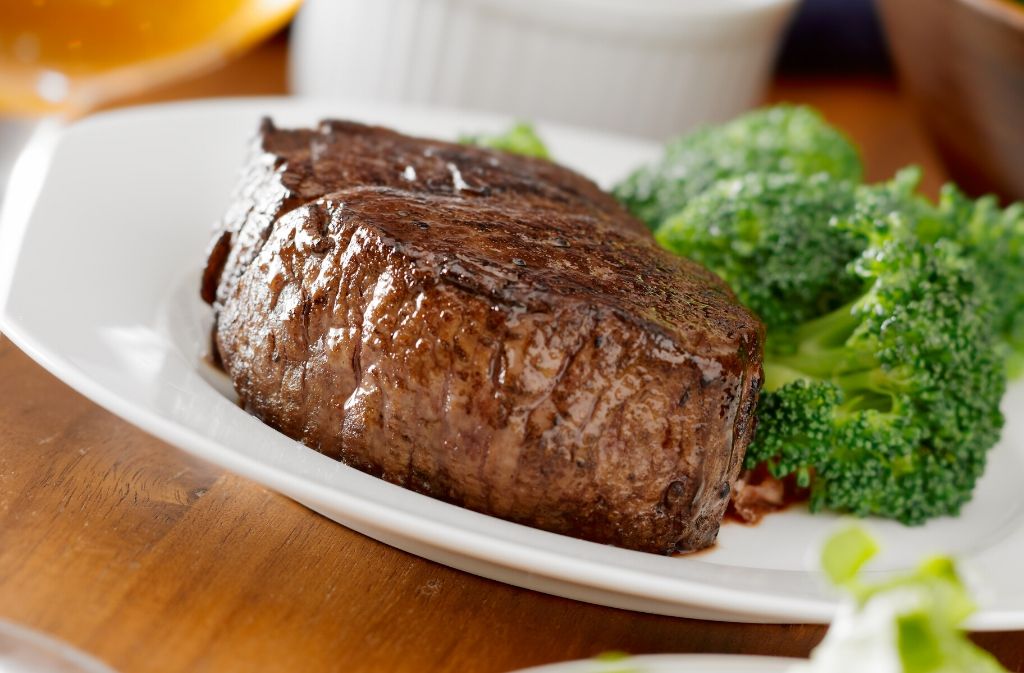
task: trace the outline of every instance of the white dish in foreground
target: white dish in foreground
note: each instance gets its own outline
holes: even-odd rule
[[[205,365],[210,314],[198,296],[198,278],[211,228],[225,207],[249,139],[262,115],[272,115],[282,126],[311,124],[323,116],[346,117],[390,126],[416,134],[454,138],[459,132],[498,129],[509,120],[457,112],[279,99],[206,102],[126,110],[93,117],[52,138],[38,137],[18,164],[0,224],[0,298],[6,297],[0,318],[4,332],[38,362],[83,394],[169,443],[279,491],[345,525],[391,545],[462,570],[528,588],[595,603],[662,614],[733,621],[828,622],[835,604],[813,570],[814,547],[834,525],[834,517],[812,516],[798,509],[771,516],[759,527],[724,525],[716,548],[685,558],[662,557],[599,545],[528,528],[455,507],[378,480],[325,457],[281,435],[237,407],[222,377]],[[958,519],[943,519],[913,530],[890,522],[870,522],[886,551],[872,567],[878,572],[909,566],[927,552],[952,552],[962,559],[976,581],[982,608],[970,625],[977,629],[1024,629],[1024,578],[1017,566],[1024,553],[1024,510],[1019,492],[1024,475],[1024,387],[1017,386],[1006,396],[1007,426],[975,498]],[[618,137],[552,126],[540,127],[556,157],[607,185],[656,153],[655,146]]]
[[[588,660],[579,660],[523,669],[514,673],[783,673],[800,660],[794,659],[748,656],[710,655],[648,655],[610,661]]]

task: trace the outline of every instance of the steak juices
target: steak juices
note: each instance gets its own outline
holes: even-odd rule
[[[644,226],[588,179],[548,161],[402,135],[387,129],[327,120],[314,129],[280,130],[265,120],[256,139],[231,206],[213,237],[201,293],[215,309],[215,348],[245,407],[265,422],[318,451],[385,480],[454,504],[545,530],[644,551],[663,553],[701,549],[713,543],[752,432],[761,371],[763,328],[714,273],[660,249]]]

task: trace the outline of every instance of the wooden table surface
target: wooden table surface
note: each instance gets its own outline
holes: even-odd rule
[[[349,531],[287,499],[164,444],[91,403],[40,368],[6,339],[0,341],[0,616],[57,635],[126,673],[194,671],[499,671],[621,650],[633,653],[702,652],[805,656],[823,635],[822,627],[745,625],[675,619],[597,607],[506,586],[428,562]],[[896,86],[883,79],[777,82],[770,98],[814,103],[862,145],[871,178],[883,178],[907,162],[922,163],[928,171],[927,187],[932,190],[943,178]],[[222,69],[147,96],[147,101],[199,96],[278,93],[284,90],[284,39],[279,38]],[[1024,671],[1024,634],[991,632],[976,638],[1014,671]]]

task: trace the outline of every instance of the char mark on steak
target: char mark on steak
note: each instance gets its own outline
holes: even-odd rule
[[[201,294],[216,309],[215,347],[245,406],[265,422],[318,451],[391,482],[458,505],[557,533],[657,553],[701,549],[714,541],[754,426],[754,409],[761,379],[762,327],[718,278],[701,266],[661,250],[644,227],[588,179],[548,161],[409,136],[350,122],[324,121],[316,129],[280,130],[267,120],[259,131],[233,201],[212,241]]]

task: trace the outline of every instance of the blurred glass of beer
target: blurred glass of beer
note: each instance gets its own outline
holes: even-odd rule
[[[215,65],[231,53],[241,50],[283,26],[289,19],[301,0],[0,0],[0,116],[80,115],[109,100],[134,93]]]

